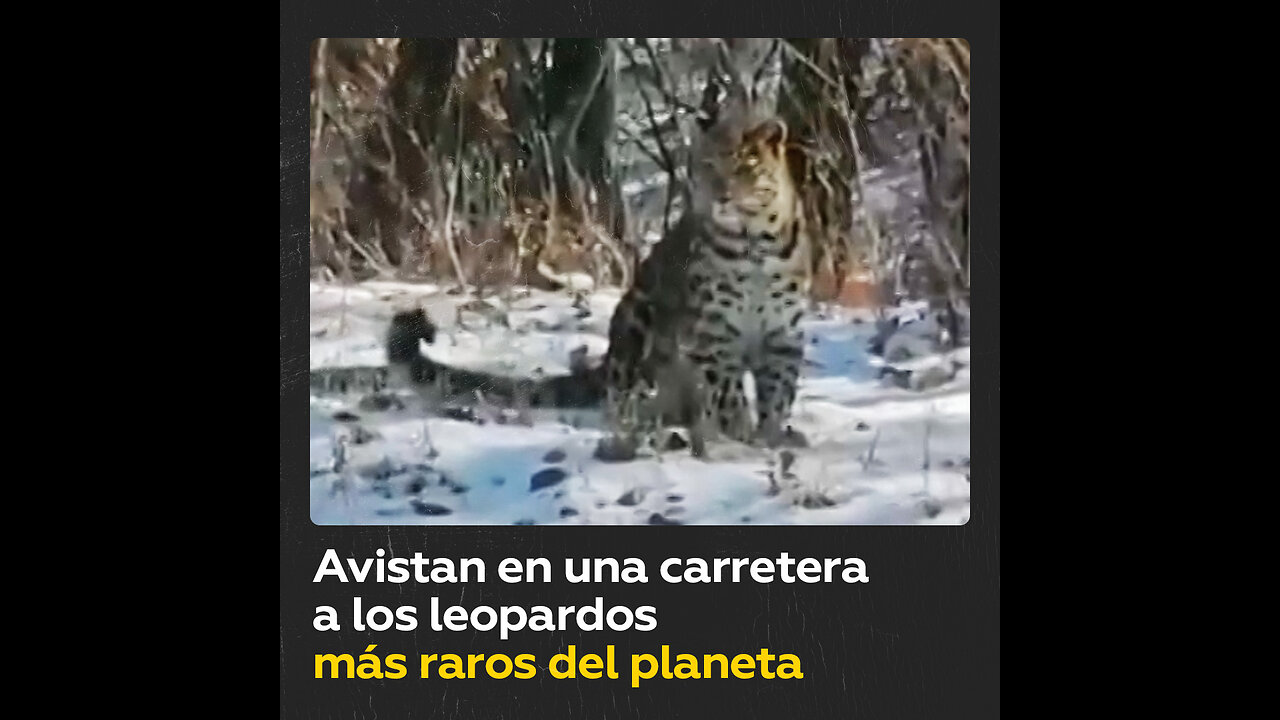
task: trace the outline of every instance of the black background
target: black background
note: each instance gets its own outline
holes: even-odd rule
[[[999,336],[999,39],[996,2],[981,9],[951,3],[733,2],[608,4],[583,0],[567,3],[380,2],[363,9],[341,2],[281,2],[280,364],[280,716],[315,718],[625,718],[996,718],[1000,711]],[[611,36],[641,32],[664,35],[771,36],[964,36],[979,56],[977,126],[980,162],[973,171],[975,225],[981,237],[975,248],[973,422],[972,518],[963,527],[317,527],[310,522],[307,488],[307,281],[308,45],[320,36]],[[437,595],[442,606],[588,604],[599,594],[608,605],[656,605],[658,626],[653,632],[520,632],[503,642],[495,631],[432,632],[425,624],[428,600]],[[859,557],[866,561],[870,583],[669,585],[660,579],[657,568],[665,557],[775,557],[784,550],[794,557]],[[491,577],[483,586],[311,583],[325,549],[364,560],[380,547],[397,556],[478,557],[486,559]],[[632,690],[626,660],[631,653],[657,653],[664,643],[675,653],[795,653],[802,660],[803,680],[649,680]],[[508,557],[548,557],[558,577],[565,557],[639,557],[649,566],[648,585],[504,584],[496,578],[497,562]],[[531,680],[421,680],[416,675],[418,653],[534,653],[540,672]],[[409,675],[401,680],[313,679],[315,652],[359,653],[375,642],[381,654],[405,653]],[[620,679],[554,680],[545,671],[546,660],[572,643],[580,655],[616,645]],[[346,628],[351,598],[357,594],[370,604],[420,606],[416,632],[357,633]],[[311,627],[317,605],[335,605],[345,629],[321,633]]]

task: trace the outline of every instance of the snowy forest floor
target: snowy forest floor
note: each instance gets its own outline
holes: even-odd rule
[[[769,451],[728,442],[712,443],[707,460],[693,459],[687,450],[670,451],[618,464],[593,459],[596,442],[602,435],[598,417],[540,416],[531,426],[426,418],[412,408],[369,413],[357,408],[358,397],[310,397],[311,520],[320,525],[507,524],[874,524],[964,524],[969,518],[970,389],[967,348],[954,357],[965,364],[953,380],[923,393],[887,386],[877,379],[877,361],[864,349],[875,328],[871,315],[839,308],[805,317],[806,365],[791,424],[808,438],[808,447],[797,449],[788,474],[780,474]],[[585,311],[565,293],[519,292],[507,308],[507,326],[486,321],[483,314],[457,310],[464,299],[431,285],[370,281],[349,287],[312,283],[310,292],[311,368],[385,365],[383,336],[393,312],[411,303],[424,307],[441,330],[435,343],[421,348],[436,361],[503,374],[526,375],[540,368],[548,375],[568,373],[569,352],[585,343],[592,358],[607,349],[607,325],[620,293],[604,290],[591,294]],[[333,460],[339,437],[359,434],[359,444],[346,443],[346,460],[335,473]],[[343,410],[359,420],[343,420]]]

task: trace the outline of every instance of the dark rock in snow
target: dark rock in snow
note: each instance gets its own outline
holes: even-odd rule
[[[796,458],[795,453],[789,450],[784,450],[779,454],[780,460],[780,468],[784,477],[788,475],[790,470],[793,465]]]
[[[469,407],[447,407],[441,410],[441,414],[443,417],[464,422],[478,422],[479,420],[473,408]]]
[[[580,514],[575,508],[569,507],[562,507],[558,515],[562,518],[566,518],[576,516]]]
[[[364,445],[378,438],[377,434],[359,425],[353,425],[350,437],[350,442],[354,445]]]
[[[659,513],[653,513],[648,519],[647,523],[650,525],[683,525],[680,521],[668,518]]]
[[[930,518],[935,518],[942,512],[942,503],[935,498],[929,497],[921,501],[920,506],[923,513]]]
[[[616,502],[620,505],[629,507],[637,505],[643,498],[643,493],[634,489],[629,491],[619,498]]]
[[[834,506],[836,503],[820,493],[806,493],[800,502],[801,506],[807,509],[816,509]]]
[[[903,389],[910,389],[911,375],[911,370],[900,370],[891,366],[886,366],[880,369],[880,379],[888,385],[897,387]]]
[[[636,459],[636,448],[631,444],[613,436],[606,436],[600,440],[594,453],[595,458],[604,462],[626,462]]]
[[[404,403],[399,398],[392,394],[388,393],[375,393],[362,397],[358,403],[359,409],[369,412],[386,412],[390,410],[401,410],[405,409]]]
[[[530,482],[530,491],[536,491],[546,487],[555,485],[563,481],[569,475],[563,470],[556,467],[551,467],[539,471],[532,476]]]
[[[444,506],[432,503],[428,503],[415,500],[412,505],[416,513],[420,515],[431,516],[439,516],[451,514],[452,510]]]
[[[561,449],[557,448],[549,451],[543,456],[543,461],[547,463],[557,463],[563,461],[566,457],[566,453]]]
[[[385,480],[398,473],[402,470],[393,466],[389,459],[385,458],[375,464],[362,467],[357,470],[357,474],[363,478],[372,481],[378,481]]]
[[[909,389],[919,391],[932,389],[944,385],[955,377],[957,368],[953,366],[949,368],[939,365],[933,365],[912,373],[909,384]]]
[[[678,451],[689,447],[689,444],[681,434],[672,430],[668,435],[665,443],[663,447],[664,451]]]
[[[807,448],[809,445],[807,438],[804,434],[788,425],[783,434],[780,444],[781,447],[794,448]]]
[[[360,420],[359,416],[345,410],[341,410],[333,414],[332,419],[339,422],[354,422]]]
[[[888,362],[901,362],[931,355],[939,350],[938,345],[932,338],[904,332],[899,332],[890,337],[885,343],[883,351],[883,359]]]

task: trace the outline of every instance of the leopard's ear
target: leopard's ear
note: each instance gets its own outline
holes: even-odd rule
[[[772,118],[761,123],[752,130],[749,135],[750,140],[770,146],[777,152],[781,153],[786,142],[788,134],[788,130],[784,121],[778,118]]]

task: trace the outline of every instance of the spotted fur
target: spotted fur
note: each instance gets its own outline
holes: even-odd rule
[[[800,322],[809,292],[810,245],[803,226],[795,182],[787,163],[787,128],[782,121],[770,118],[718,147],[709,147],[693,169],[690,209],[683,221],[642,264],[636,283],[620,301],[610,328],[610,348],[607,358],[609,416],[621,432],[635,437],[661,419],[691,425],[696,455],[709,437],[724,436],[744,442],[754,439],[742,380],[748,370],[755,380],[757,403],[754,436],[776,445],[794,400],[804,352]]]

